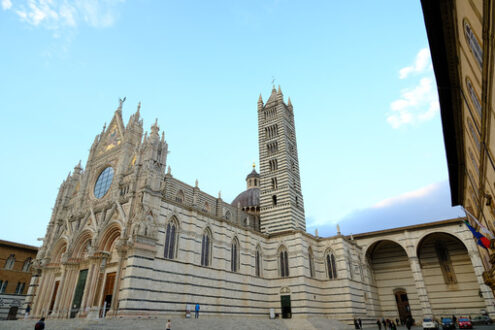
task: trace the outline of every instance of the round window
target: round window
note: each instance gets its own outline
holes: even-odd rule
[[[106,167],[100,174],[96,182],[94,189],[94,195],[96,198],[100,198],[104,196],[107,192],[108,191],[113,179],[114,173],[114,171],[112,167]]]

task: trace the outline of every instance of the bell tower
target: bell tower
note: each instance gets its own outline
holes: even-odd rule
[[[278,91],[273,87],[271,94],[265,105],[260,94],[258,102],[258,124],[260,171],[260,230],[265,233],[273,233],[299,229],[305,231],[306,227],[304,212],[304,206],[301,188],[294,119],[293,108],[289,97],[286,105],[283,99],[283,95],[279,86]]]

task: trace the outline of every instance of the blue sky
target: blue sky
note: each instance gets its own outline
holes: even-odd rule
[[[36,245],[45,232],[60,183],[80,160],[85,164],[90,145],[105,123],[110,121],[121,97],[127,96],[123,112],[126,121],[141,100],[145,129],[157,118],[171,150],[168,160],[174,176],[190,184],[198,179],[200,188],[215,196],[221,189],[223,200],[232,201],[245,187],[244,178],[258,158],[256,105],[260,92],[266,100],[271,90],[272,78],[294,105],[303,194],[309,232],[332,235],[338,222],[344,233],[356,233],[461,216],[462,211],[450,207],[448,178],[435,83],[419,1],[222,1],[0,0],[1,79],[0,105],[2,120],[1,204],[3,229],[0,238]]]

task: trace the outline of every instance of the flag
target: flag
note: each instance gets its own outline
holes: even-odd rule
[[[466,225],[470,230],[473,234],[474,237],[479,245],[487,249],[490,247],[490,240],[477,231],[469,224],[467,220],[464,220],[464,221]]]
[[[465,212],[469,219],[473,220],[479,227],[480,228],[480,232],[482,233],[490,239],[494,239],[495,237],[491,231],[479,221],[476,218],[476,217],[467,210],[463,208]]]

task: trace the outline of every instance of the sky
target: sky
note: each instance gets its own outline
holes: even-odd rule
[[[320,235],[334,235],[338,223],[344,235],[446,219],[464,215],[460,209],[451,207],[448,176],[435,80],[419,1],[318,1],[260,0],[248,1],[0,0],[0,108],[3,124],[0,132],[2,161],[0,165],[2,224],[1,239],[39,246],[37,238],[44,237],[59,186],[80,159],[84,168],[93,139],[111,119],[121,97],[126,97],[122,113],[126,122],[141,100],[145,129],[149,130],[156,117],[169,145],[168,162],[175,177],[192,185],[198,180],[200,189],[215,196],[221,191],[223,200],[230,202],[245,189],[245,177],[251,170],[252,161],[258,163],[257,104],[259,93],[266,101],[273,84],[281,86],[285,99],[290,96],[294,108],[301,181],[308,233],[318,229]]]

